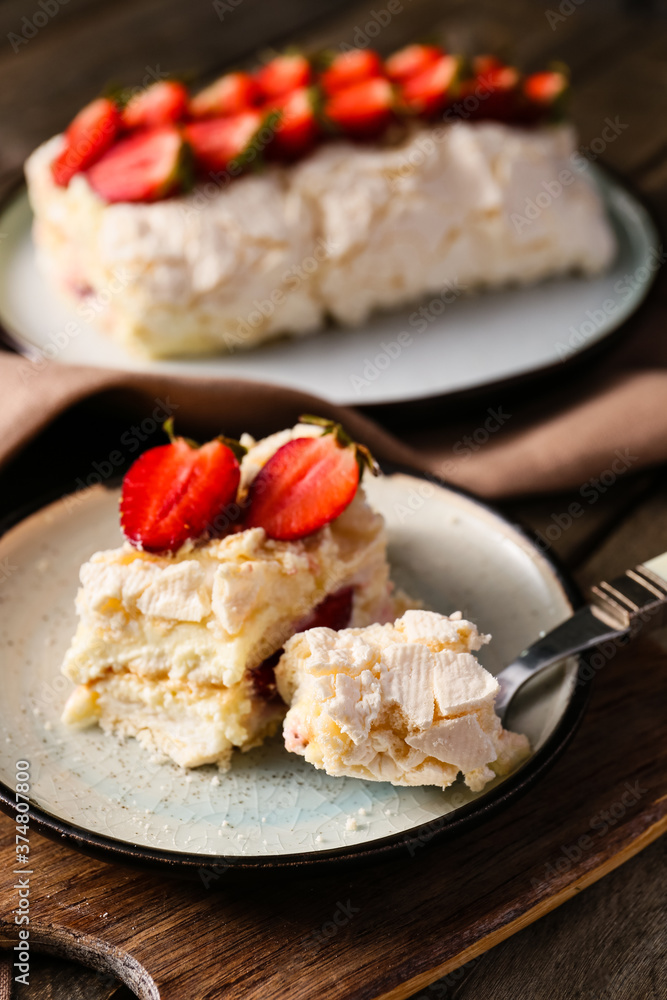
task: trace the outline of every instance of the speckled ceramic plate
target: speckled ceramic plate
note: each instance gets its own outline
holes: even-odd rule
[[[73,845],[124,860],[155,862],[186,868],[220,865],[248,868],[305,864],[379,853],[478,821],[537,779],[572,734],[588,696],[574,660],[552,669],[547,677],[533,683],[514,725],[529,735],[535,753],[516,773],[475,795],[458,782],[445,792],[432,788],[399,789],[389,784],[329,777],[285,750],[278,736],[260,749],[236,755],[230,772],[222,776],[210,765],[187,773],[170,763],[158,764],[132,739],[122,742],[97,730],[71,731],[58,720],[71,684],[58,671],[75,626],[74,602],[80,565],[95,550],[118,545],[117,491],[96,487],[83,494],[58,500],[15,524],[0,538],[0,640],[3,651],[3,695],[0,701],[0,793],[4,809],[12,803],[17,760],[30,763],[32,823],[38,830],[67,838]],[[543,630],[550,628],[572,613],[572,593],[555,567],[522,532],[484,505],[443,485],[398,471],[367,483],[370,499],[388,522],[390,559],[395,581],[439,612],[461,610],[494,638],[481,657],[486,667],[496,673]]]
[[[361,405],[387,404],[490,388],[494,384],[535,374],[578,358],[581,353],[600,344],[636,310],[647,293],[657,269],[659,238],[646,210],[617,180],[591,166],[590,172],[601,193],[618,239],[619,253],[609,272],[595,278],[562,277],[525,288],[511,288],[461,297],[443,307],[442,298],[427,296],[429,323],[416,333],[415,322],[422,322],[413,308],[379,314],[357,329],[332,328],[307,337],[275,341],[257,349],[230,356],[144,361],[131,357],[121,347],[84,322],[76,309],[61,301],[37,268],[31,234],[31,214],[24,188],[0,210],[0,314],[0,323],[10,344],[23,353],[64,363],[133,371],[145,371],[178,377],[241,378],[300,389],[307,385],[312,393],[340,404]],[[73,328],[79,332],[74,337],[62,333]]]

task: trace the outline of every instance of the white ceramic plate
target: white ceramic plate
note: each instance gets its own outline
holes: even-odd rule
[[[184,376],[235,377],[306,390],[338,404],[365,405],[391,403],[472,390],[539,371],[575,357],[613,332],[636,310],[650,287],[656,268],[651,251],[660,244],[655,228],[641,204],[614,180],[591,167],[618,237],[620,251],[609,273],[594,279],[570,277],[547,281],[532,287],[482,293],[454,301],[419,334],[408,321],[415,308],[382,314],[358,329],[330,329],[305,338],[287,339],[233,356],[148,362],[131,358],[121,348],[82,321],[74,308],[62,302],[38,271],[30,232],[31,214],[24,189],[0,212],[0,232],[6,235],[0,244],[0,323],[16,348],[29,355],[62,343],[58,335],[74,321],[79,332],[54,353],[57,362]],[[409,346],[400,348],[398,338],[405,330],[412,336]]]
[[[30,762],[33,821],[39,830],[66,837],[73,845],[127,859],[193,867],[216,863],[246,867],[291,865],[384,851],[415,837],[477,821],[538,777],[573,732],[586,700],[586,685],[577,680],[577,661],[561,665],[533,684],[516,719],[516,727],[527,733],[536,752],[521,770],[475,795],[458,782],[445,792],[432,788],[399,789],[389,784],[329,777],[285,750],[279,737],[247,755],[237,753],[231,772],[219,777],[211,765],[187,773],[170,763],[158,764],[132,739],[122,742],[96,728],[81,732],[68,729],[58,720],[70,685],[58,670],[76,624],[73,604],[80,565],[93,551],[120,543],[117,519],[118,491],[96,487],[73,499],[63,498],[14,525],[0,540],[0,566],[9,568],[0,589],[0,642],[4,651],[3,696],[0,702],[0,797],[5,808],[11,803],[17,760]],[[541,633],[567,617],[573,609],[567,586],[549,560],[518,530],[482,504],[438,484],[398,472],[366,484],[372,502],[388,522],[391,561],[396,582],[442,613],[460,609],[494,637],[481,659],[495,673]]]

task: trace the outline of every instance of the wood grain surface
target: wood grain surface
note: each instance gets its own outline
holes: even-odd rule
[[[659,1000],[667,996],[664,893],[665,841],[655,844],[609,875],[666,829],[665,714],[667,639],[663,634],[616,655],[598,672],[590,712],[573,744],[540,786],[464,841],[425,844],[423,849],[363,872],[344,868],[328,876],[235,883],[222,876],[210,890],[92,861],[34,835],[37,870],[34,940],[70,960],[34,959],[31,990],[9,990],[8,964],[0,958],[0,995],[39,1000],[127,1000],[130,994],[115,975],[143,998],[343,998],[406,997],[420,989],[420,998]],[[70,0],[17,52],[8,40],[39,8],[36,0],[5,0],[0,6],[0,189],[35,145],[62,127],[76,109],[111,81],[136,85],[151,69],[206,78],[227,64],[248,61],[258,49],[296,38],[311,47],[354,43],[385,2],[243,0],[221,20],[210,0]],[[454,48],[502,50],[527,69],[561,58],[572,67],[575,92],[573,112],[584,148],[597,137],[607,116],[628,124],[602,156],[644,195],[663,226],[667,223],[667,24],[661,4],[591,0],[564,6],[569,13],[554,22],[561,0],[406,0],[373,43],[385,51],[434,30]],[[667,489],[662,477],[651,473],[618,481],[554,546],[586,584],[667,548]],[[66,434],[82,416],[67,416],[0,478],[3,511],[42,491],[44,479],[63,482],[100,454],[103,416],[93,411],[89,434]],[[1,906],[4,944],[12,941],[9,821],[0,819]],[[573,498],[562,496],[508,506],[507,511],[540,529]],[[329,937],[327,932],[343,907],[350,918]],[[99,972],[78,971],[72,960],[98,966]],[[580,890],[607,873],[608,877],[580,897]],[[531,926],[526,926],[564,901],[565,905]],[[640,797],[629,806],[628,782]],[[74,445],[62,454],[63,434]]]

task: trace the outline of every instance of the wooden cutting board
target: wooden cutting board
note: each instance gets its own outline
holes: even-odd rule
[[[258,876],[235,881],[225,873],[208,885],[178,881],[158,873],[124,869],[76,854],[60,844],[32,835],[31,943],[35,946],[75,958],[94,967],[111,970],[141,997],[165,1000],[207,1000],[242,996],[246,1000],[365,1000],[405,998],[521,929],[634,855],[667,829],[667,654],[648,638],[616,654],[599,669],[591,704],[579,733],[556,765],[533,790],[472,833],[453,841],[429,843],[369,868],[340,867],[321,875]],[[16,942],[13,823],[0,816],[0,944]]]

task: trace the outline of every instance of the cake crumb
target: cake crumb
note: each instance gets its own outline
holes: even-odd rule
[[[218,775],[214,775],[210,780],[210,784],[215,787],[220,786],[221,783]]]
[[[357,822],[354,817],[350,816],[346,822],[346,831],[357,831]]]

